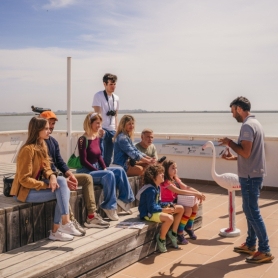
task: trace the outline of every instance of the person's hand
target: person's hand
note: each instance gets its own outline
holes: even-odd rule
[[[223,146],[228,146],[230,141],[232,141],[230,138],[227,137],[223,138],[222,138],[217,141],[221,144],[218,145]]]
[[[101,127],[98,131],[98,134],[101,139],[104,135],[105,133],[105,129],[104,131]]]
[[[48,186],[51,190],[53,193],[58,187],[59,189],[59,184],[58,186],[56,175],[52,174],[49,178],[49,186]]]
[[[220,156],[224,159],[229,160],[235,160],[236,157],[231,153],[229,148],[226,148],[226,149],[222,156]]]
[[[66,178],[68,187],[70,190],[76,190],[78,186],[78,182],[74,175],[71,175]]]
[[[170,214],[174,214],[175,212],[175,207],[166,207],[168,208],[164,208],[163,207],[162,212]]]

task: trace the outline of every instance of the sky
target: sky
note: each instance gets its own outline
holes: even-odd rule
[[[90,111],[94,94],[103,89],[102,77],[106,72],[118,75],[117,87],[115,92],[120,98],[120,109],[142,109],[150,111],[197,110],[229,110],[229,105],[232,100],[241,95],[250,99],[253,110],[277,110],[278,72],[278,0],[101,0],[0,0],[0,112],[29,112],[31,105],[50,108],[55,111],[67,109],[67,56],[71,58],[72,111]]]

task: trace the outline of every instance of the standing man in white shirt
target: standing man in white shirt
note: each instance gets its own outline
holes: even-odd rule
[[[105,132],[102,139],[103,146],[102,144],[103,155],[104,161],[107,167],[109,166],[112,160],[113,150],[113,142],[112,140],[115,134],[117,127],[118,120],[117,116],[119,108],[119,97],[114,94],[115,88],[116,88],[117,76],[109,73],[106,73],[103,78],[104,90],[98,92],[94,95],[93,102],[92,106],[97,113],[101,114],[103,120],[102,123],[102,127]]]

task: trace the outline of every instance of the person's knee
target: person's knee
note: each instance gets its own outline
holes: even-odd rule
[[[173,215],[165,213],[161,213],[160,218],[161,222],[173,223],[174,219]]]
[[[184,207],[181,205],[175,205],[175,212],[179,214],[180,213],[184,213]]]

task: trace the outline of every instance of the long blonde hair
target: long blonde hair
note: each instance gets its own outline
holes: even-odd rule
[[[92,130],[92,123],[96,120],[100,120],[102,123],[102,119],[101,115],[95,112],[91,112],[89,113],[88,113],[84,120],[83,124],[83,128],[86,133],[89,134]]]
[[[48,154],[48,152],[46,144],[44,140],[40,140],[39,135],[40,131],[42,131],[46,126],[48,122],[48,120],[34,116],[30,121],[29,123],[28,130],[28,135],[27,139],[25,143],[21,148],[20,151],[26,146],[34,144],[34,149],[36,150],[38,155],[42,162],[42,165],[46,165],[51,162],[49,161],[51,160]]]
[[[125,127],[128,122],[133,121],[135,125],[135,120],[133,116],[131,115],[124,115],[121,119],[118,125],[118,127],[114,137],[114,141],[115,140],[117,136],[121,133],[123,133],[127,135],[131,138],[132,141],[134,137],[134,130],[133,130],[129,133],[126,132]]]

